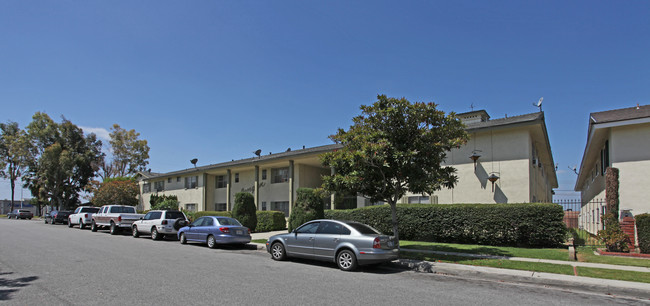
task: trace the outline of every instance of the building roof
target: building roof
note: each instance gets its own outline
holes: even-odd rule
[[[591,122],[596,124],[636,119],[645,118],[650,117],[650,105],[646,105],[642,106],[639,106],[628,108],[605,111],[592,113],[590,114]]]
[[[533,113],[516,116],[494,119],[482,122],[478,122],[466,124],[467,130],[469,131],[488,128],[517,124],[535,122],[533,121],[543,120],[544,117],[543,112],[536,112],[538,113]]]
[[[226,162],[191,168],[165,173],[144,172],[140,172],[144,179],[150,179],[158,177],[174,176],[184,174],[199,172],[216,169],[223,168],[247,165],[265,161],[271,161],[284,158],[316,153],[323,153],[338,149],[343,146],[339,144],[331,144],[322,146],[295,150],[289,150],[285,152],[254,157]]]

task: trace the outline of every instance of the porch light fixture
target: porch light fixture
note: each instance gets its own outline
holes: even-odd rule
[[[488,179],[492,184],[492,192],[494,192],[494,185],[495,183],[499,178],[498,174],[497,176],[494,172],[493,173],[492,172],[488,178]]]
[[[482,156],[477,152],[480,152],[480,150],[474,150],[472,155],[469,158],[473,160],[475,171],[476,169],[477,160]]]

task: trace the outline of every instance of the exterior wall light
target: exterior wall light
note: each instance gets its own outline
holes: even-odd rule
[[[482,156],[477,152],[481,152],[477,150],[474,150],[472,155],[469,158],[473,160],[474,165],[474,169],[476,170],[477,160]]]
[[[488,179],[492,184],[492,192],[494,192],[494,185],[495,183],[499,178],[498,174],[497,176],[494,172],[493,173],[492,172],[488,178]]]

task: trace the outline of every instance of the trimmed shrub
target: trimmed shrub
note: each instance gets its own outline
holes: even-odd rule
[[[604,243],[606,247],[609,252],[629,252],[628,242],[629,238],[623,231],[620,226],[618,219],[613,213],[608,213],[603,216],[603,221],[605,229],[598,231],[597,237]]]
[[[641,253],[646,254],[650,254],[650,214],[642,214],[635,216],[635,221],[637,229],[637,237],[639,246]]]
[[[205,216],[217,216],[232,217],[232,216],[231,212],[227,211],[201,211],[199,212],[195,212],[194,214],[194,218],[197,218]],[[186,214],[189,212],[185,212]]]
[[[418,204],[401,204],[397,206],[398,227],[401,239],[408,240],[505,246],[536,247],[556,247],[561,245],[566,237],[566,228],[563,222],[564,213],[562,207],[556,204],[460,204],[440,205]],[[370,225],[385,234],[392,235],[392,226],[390,206],[384,205],[347,210],[330,210],[325,212],[325,218],[356,221]]]
[[[179,208],[179,204],[178,200],[171,198],[167,198],[162,201],[157,203],[151,207],[151,210],[178,210]]]
[[[320,194],[315,189],[309,188],[299,188],[297,191],[297,200],[295,205],[293,208],[289,217],[289,221],[288,230],[291,231],[304,223],[312,220],[324,218],[324,204]]]
[[[256,213],[257,209],[254,202],[254,198],[252,194],[244,192],[240,192],[235,195],[235,204],[232,211],[232,217],[236,219],[243,225],[249,228],[252,233],[256,230],[257,222],[257,218]]]
[[[283,212],[277,211],[257,211],[257,218],[258,222],[257,225],[256,232],[264,232],[281,230],[286,229],[286,225],[287,221],[286,220]]]

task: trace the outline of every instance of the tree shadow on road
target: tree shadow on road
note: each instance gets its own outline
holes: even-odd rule
[[[14,273],[12,272],[4,272],[0,274],[0,288],[4,288],[0,290],[0,301],[10,300],[13,293],[17,292],[21,288],[28,286],[32,282],[39,278],[36,276],[25,277],[14,279],[12,279],[6,276]]]

